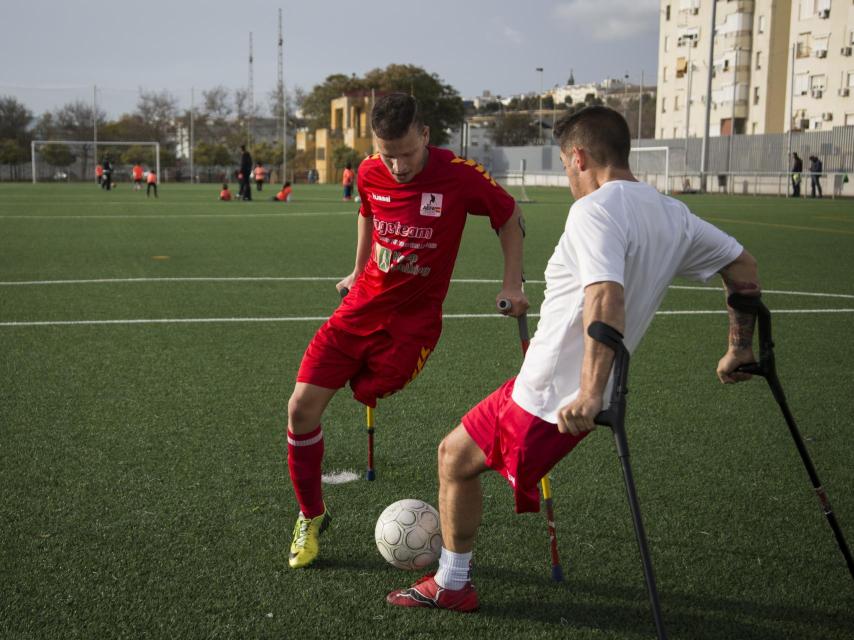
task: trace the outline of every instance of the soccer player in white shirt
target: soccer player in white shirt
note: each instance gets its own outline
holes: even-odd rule
[[[546,290],[537,329],[519,373],[473,408],[439,446],[440,510],[444,545],[437,574],[386,596],[393,605],[472,611],[478,608],[478,598],[470,579],[471,554],[482,513],[480,474],[492,468],[502,474],[513,488],[517,513],[540,510],[537,482],[595,427],[594,418],[605,406],[614,351],[586,335],[589,324],[599,320],[622,332],[627,350],[635,351],[674,278],[683,277],[705,281],[719,272],[728,293],[760,296],[756,261],[735,239],[692,214],[685,205],[636,180],[629,169],[630,135],[625,119],[617,112],[605,107],[591,107],[559,120],[554,131],[573,198],[565,229],[545,270]],[[727,384],[751,377],[736,370],[739,365],[755,361],[751,343],[756,316],[730,309],[729,347],[717,366],[718,379]]]

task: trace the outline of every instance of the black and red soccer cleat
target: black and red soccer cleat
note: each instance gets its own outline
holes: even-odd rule
[[[477,611],[479,604],[477,593],[470,581],[461,590],[451,590],[440,587],[435,581],[434,574],[430,573],[421,578],[410,587],[391,592],[387,595],[386,600],[389,604],[406,607],[415,607],[443,609],[465,613]]]

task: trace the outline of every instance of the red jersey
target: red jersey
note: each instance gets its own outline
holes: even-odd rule
[[[287,201],[290,196],[292,192],[292,188],[290,186],[279,191],[275,196],[278,201]]]
[[[233,200],[232,199],[232,195],[230,191],[228,190],[222,190],[220,193],[220,200],[227,201]]]
[[[143,180],[143,168],[139,165],[135,165],[132,169],[133,180]]]
[[[157,182],[156,174],[152,171],[149,171],[147,178],[147,183],[150,184],[156,184]]]
[[[441,331],[441,307],[446,296],[468,214],[489,216],[492,228],[499,229],[511,216],[515,207],[515,200],[475,161],[458,157],[451,151],[431,146],[425,167],[411,182],[401,184],[395,181],[378,154],[362,162],[359,169],[358,189],[361,199],[360,215],[373,219],[371,255],[363,271],[330,320],[331,325],[358,335],[366,335],[383,328],[393,334],[404,332],[408,335],[435,339]]]
[[[345,168],[343,172],[342,181],[342,186],[349,186],[353,184],[354,177],[354,173],[351,169]]]

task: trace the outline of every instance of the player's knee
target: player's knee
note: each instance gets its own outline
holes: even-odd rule
[[[311,429],[315,427],[319,421],[319,411],[317,406],[308,398],[296,390],[291,396],[288,403],[288,422],[289,428],[295,432],[299,432],[306,429]]]
[[[452,432],[440,442],[438,449],[438,468],[440,480],[447,481],[456,481],[470,478],[477,473],[472,473],[472,462],[457,438]]]

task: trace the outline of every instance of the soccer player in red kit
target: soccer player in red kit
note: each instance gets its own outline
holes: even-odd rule
[[[499,237],[504,259],[502,291],[495,298],[511,300],[513,316],[524,313],[529,305],[522,289],[522,216],[514,200],[480,165],[428,144],[429,128],[422,123],[415,98],[405,94],[391,94],[378,99],[370,116],[378,153],[360,163],[358,185],[361,201],[358,219],[355,270],[337,284],[338,291],[349,290],[338,309],[316,333],[304,354],[288,409],[288,467],[300,509],[290,549],[289,566],[302,569],[314,561],[319,552],[318,537],[331,521],[321,491],[321,465],[324,448],[321,417],[330,400],[348,381],[356,399],[373,408],[377,400],[399,390],[417,376],[438,341],[442,325],[442,304],[447,292],[468,213],[488,216]]]

